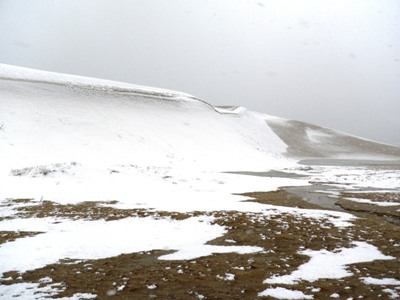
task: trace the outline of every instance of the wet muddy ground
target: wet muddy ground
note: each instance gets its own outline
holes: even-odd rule
[[[29,199],[23,200],[10,200],[10,204],[24,203],[13,217],[24,218],[34,217],[39,218],[51,216],[75,219],[96,220],[100,219],[113,220],[130,217],[146,217],[183,219],[200,215],[213,215],[215,223],[226,227],[227,234],[208,243],[215,245],[241,245],[262,247],[264,251],[251,254],[216,254],[191,260],[177,261],[163,261],[156,258],[169,252],[157,250],[147,252],[123,254],[118,256],[104,259],[77,261],[67,260],[23,273],[9,272],[0,280],[0,284],[9,284],[21,282],[39,283],[43,286],[58,283],[60,291],[55,297],[67,297],[79,293],[97,294],[97,299],[256,299],[259,292],[268,288],[279,287],[302,291],[305,295],[313,295],[315,299],[327,299],[336,294],[340,294],[340,299],[346,299],[350,297],[354,299],[389,299],[388,288],[395,290],[394,286],[368,285],[362,281],[362,277],[387,278],[400,279],[400,228],[398,224],[388,221],[380,214],[370,210],[352,211],[359,218],[353,221],[355,227],[337,228],[326,220],[311,219],[286,213],[267,216],[259,213],[244,213],[231,211],[221,212],[195,212],[188,214],[139,210],[135,209],[127,210],[110,207],[113,203],[86,202],[76,205],[63,205],[47,201],[29,204]],[[393,256],[393,260],[377,261],[347,266],[354,275],[337,280],[319,280],[315,282],[302,281],[294,285],[285,285],[263,284],[264,280],[274,275],[287,275],[309,260],[308,256],[298,254],[299,250],[306,249],[317,250],[326,249],[330,251],[343,247],[352,247],[352,241],[365,241],[377,247],[383,254]],[[318,205],[305,201],[301,198],[282,189],[275,192],[258,192],[245,194],[260,203],[311,209],[322,209]],[[0,232],[0,243],[37,234],[40,232]],[[354,196],[377,198],[375,196],[362,194],[352,195],[344,194],[343,197]],[[400,200],[397,195],[390,195],[393,201]],[[387,195],[381,198],[388,199]]]

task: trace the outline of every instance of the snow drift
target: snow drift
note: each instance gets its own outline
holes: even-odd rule
[[[216,108],[190,95],[184,93],[76,76],[58,74],[4,65],[0,65],[0,141],[1,151],[0,164],[3,172],[10,172],[12,168],[22,168],[52,164],[85,162],[97,165],[110,165],[121,164],[171,166],[177,167],[182,165],[219,170],[263,170],[294,163],[291,158],[315,157],[378,156],[387,158],[400,157],[399,148],[371,142],[303,123],[286,120],[248,111],[242,108]]]
[[[118,164],[151,165],[166,166],[187,164],[223,170],[229,168],[268,168],[284,160],[281,154],[285,151],[286,146],[264,121],[265,116],[251,112],[246,112],[239,116],[217,112],[212,106],[183,93],[116,84],[112,87],[109,82],[82,79],[78,77],[55,75],[30,71],[25,74],[22,69],[2,65],[0,69],[0,120],[1,166],[25,167],[68,162],[81,162],[107,165]]]

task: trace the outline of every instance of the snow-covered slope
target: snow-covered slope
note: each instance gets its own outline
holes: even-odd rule
[[[261,171],[295,165],[295,161],[283,156],[287,146],[271,129],[265,121],[266,116],[241,109],[228,113],[222,109],[217,110],[210,105],[187,94],[111,82],[0,65],[0,181],[2,185],[0,198],[31,198],[73,203],[90,199],[99,200],[116,199],[126,207],[137,207],[187,211],[205,209],[228,208],[222,200],[231,199],[230,194],[255,190],[270,190],[286,184],[300,185],[306,182],[289,179],[284,182],[277,179],[266,181],[225,174],[220,172],[246,170]],[[236,196],[237,202],[243,198]]]
[[[1,65],[0,70],[0,119],[1,167],[21,168],[36,165],[71,162],[102,164],[106,165],[121,164],[160,165],[164,166],[188,164],[222,170],[258,168],[265,169],[271,168],[286,161],[280,154],[285,151],[286,145],[268,126],[261,115],[249,111],[239,115],[231,115],[219,113],[211,106],[187,94],[127,85],[77,77],[49,73],[22,69]]]
[[[2,170],[59,163],[90,163],[107,165],[124,164],[170,166],[188,165],[220,170],[269,169],[289,163],[283,156],[296,158],[315,157],[369,157],[373,156],[400,157],[400,148],[379,144],[304,123],[277,118],[248,111],[243,108],[214,107],[190,95],[184,93],[83,77],[59,74],[5,65],[0,65],[0,140],[1,152],[0,163]]]

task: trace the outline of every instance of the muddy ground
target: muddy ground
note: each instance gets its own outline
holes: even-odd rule
[[[259,292],[268,288],[281,286],[290,289],[303,291],[306,295],[313,295],[315,299],[328,299],[337,292],[342,300],[351,297],[355,299],[390,299],[385,286],[364,284],[361,278],[366,277],[400,279],[400,228],[398,224],[387,219],[385,213],[378,212],[375,207],[356,209],[348,204],[350,210],[359,218],[354,221],[355,227],[337,228],[327,221],[310,219],[290,214],[279,214],[267,216],[258,213],[222,212],[195,212],[188,214],[139,210],[135,209],[127,210],[109,207],[112,203],[86,202],[76,205],[61,205],[46,200],[39,204],[29,205],[30,199],[10,200],[9,205],[24,203],[18,210],[16,217],[22,218],[35,217],[40,218],[49,216],[76,219],[95,220],[99,219],[114,220],[129,217],[146,217],[183,219],[199,215],[211,215],[215,217],[215,222],[227,228],[227,234],[208,243],[216,245],[235,245],[258,246],[266,250],[259,253],[241,255],[237,254],[220,254],[184,261],[163,261],[156,258],[169,252],[158,250],[147,252],[125,254],[105,259],[78,261],[68,260],[24,273],[11,272],[4,274],[7,280],[1,279],[0,283],[5,285],[21,282],[31,282],[43,285],[59,283],[60,291],[54,298],[71,296],[76,293],[90,293],[98,295],[97,299],[256,299]],[[355,275],[337,280],[321,280],[314,282],[304,281],[294,285],[272,285],[262,283],[265,279],[275,275],[287,275],[309,260],[308,256],[297,254],[300,249],[325,250],[331,251],[343,247],[352,247],[351,241],[365,241],[377,247],[383,254],[392,256],[396,259],[351,265],[347,268]],[[314,209],[321,208],[283,190],[274,192],[245,193],[259,203]],[[1,243],[37,234],[40,232],[0,232]],[[344,194],[343,197],[370,197],[376,199],[374,195],[350,195]],[[400,200],[397,195],[390,195],[394,201]],[[50,276],[51,282],[40,280]],[[396,219],[397,214],[390,217]]]

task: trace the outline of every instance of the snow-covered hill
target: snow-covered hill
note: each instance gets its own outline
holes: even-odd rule
[[[58,163],[66,163],[123,164],[173,166],[185,164],[224,171],[229,170],[269,169],[289,163],[288,158],[320,157],[395,156],[400,157],[400,149],[363,140],[325,129],[299,122],[286,120],[248,111],[242,108],[216,108],[192,96],[183,93],[82,77],[58,74],[4,65],[0,65],[0,139],[2,152],[0,166],[5,167],[20,168]]]
[[[166,166],[187,164],[216,169],[225,170],[229,169],[270,168],[284,160],[281,155],[285,150],[286,146],[264,121],[265,116],[247,111],[241,114],[226,114],[218,112],[212,106],[193,97],[182,93],[145,88],[91,79],[83,79],[76,77],[29,71],[25,74],[22,70],[2,65],[0,69],[0,111],[1,129],[0,134],[2,151],[1,166],[23,167],[46,164],[70,162],[104,164],[133,164]]]
[[[132,207],[132,194],[141,195],[146,207],[158,207],[162,204],[163,209],[178,209],[169,203],[154,204],[156,197],[147,191],[149,186],[156,186],[157,193],[179,193],[173,183],[178,179],[187,182],[197,178],[197,190],[201,184],[205,192],[224,179],[208,178],[205,173],[220,174],[224,171],[253,170],[258,171],[295,165],[295,161],[283,156],[287,146],[271,129],[265,121],[266,116],[243,109],[218,109],[192,96],[183,93],[80,77],[50,73],[5,65],[0,66],[0,174],[5,187],[0,192],[0,196],[11,199],[15,197],[60,200],[75,202],[91,199],[102,200],[117,199],[121,202],[124,198]],[[231,184],[236,187],[230,192],[248,191],[249,186],[247,180],[240,180],[241,184]],[[280,183],[269,183],[270,188],[276,188]],[[202,174],[207,178],[206,182],[199,180]],[[184,196],[174,198],[183,199],[187,197],[185,189]],[[196,205],[207,203],[192,201]],[[185,205],[179,205],[185,211]]]

